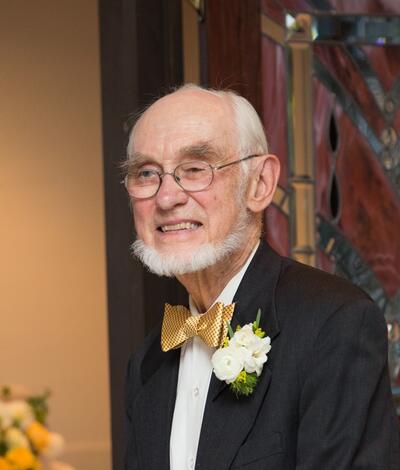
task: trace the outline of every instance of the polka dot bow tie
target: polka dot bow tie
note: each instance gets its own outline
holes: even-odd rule
[[[164,352],[181,347],[187,339],[198,335],[209,347],[221,347],[227,334],[227,322],[231,320],[234,310],[235,304],[231,304],[226,306],[220,302],[216,302],[205,314],[193,316],[187,308],[181,305],[173,306],[169,304],[165,304],[164,316],[163,320],[161,336],[161,347]]]

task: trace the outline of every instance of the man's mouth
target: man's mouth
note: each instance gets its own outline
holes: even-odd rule
[[[196,222],[181,222],[179,223],[162,225],[157,229],[160,231],[164,233],[172,231],[173,231],[194,230],[201,226],[201,224]]]

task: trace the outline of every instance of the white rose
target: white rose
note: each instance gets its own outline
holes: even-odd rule
[[[263,338],[253,335],[257,338],[252,344],[252,349],[249,354],[246,358],[244,365],[245,370],[249,373],[256,372],[257,376],[260,376],[264,365],[268,358],[267,355],[271,348],[270,341],[270,337]]]
[[[44,456],[52,458],[57,457],[61,454],[64,448],[65,444],[65,442],[63,436],[57,433],[51,432],[49,436],[49,440],[48,444],[44,450],[43,449],[43,454]]]
[[[229,345],[228,347],[219,349],[214,353],[211,359],[215,374],[219,380],[225,381],[228,383],[232,383],[243,369],[244,362],[244,358],[242,353],[239,348],[234,348]]]
[[[245,347],[248,351],[252,352],[257,346],[257,340],[260,338],[254,334],[252,324],[247,324],[239,330],[235,332],[233,337],[230,341],[230,346],[235,347]]]
[[[30,425],[34,420],[34,418],[31,407],[25,401],[19,400],[15,400],[7,403],[8,409],[12,422],[16,422],[20,427],[24,429]]]
[[[20,429],[19,429],[15,427],[11,427],[6,430],[4,437],[6,444],[9,449],[16,448],[29,448],[29,442],[27,438]]]

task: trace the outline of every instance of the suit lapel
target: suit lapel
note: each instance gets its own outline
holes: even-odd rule
[[[169,469],[169,440],[176,395],[176,389],[179,366],[180,350],[172,350],[168,352],[162,352],[160,345],[160,335],[157,336],[151,347],[143,360],[141,373],[143,386],[140,394],[134,404],[135,428],[135,433],[138,437],[137,444],[141,467],[149,470]]]
[[[258,384],[253,394],[249,397],[236,398],[225,383],[218,380],[213,373],[211,380],[203,420],[197,455],[197,464],[200,469],[217,468],[222,470],[228,469],[240,446],[250,431],[267,392],[272,376],[272,369],[269,361],[264,368]],[[280,333],[275,309],[274,294],[281,266],[281,258],[262,241],[234,297],[236,305],[232,325],[235,330],[237,324],[243,325],[254,321],[259,307],[262,311],[261,326],[272,341],[272,352],[273,348],[273,339]],[[226,441],[229,434],[229,445]]]

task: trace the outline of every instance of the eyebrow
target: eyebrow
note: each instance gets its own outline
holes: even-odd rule
[[[214,146],[208,141],[202,141],[181,148],[178,153],[181,159],[187,158],[200,159],[209,162],[213,162],[221,160],[222,151]],[[129,154],[127,159],[122,163],[121,168],[123,171],[128,173],[137,169],[141,166],[148,163],[152,163],[160,166],[159,162],[156,161],[154,157],[140,152],[134,151],[133,153]]]
[[[153,163],[159,165],[155,160],[154,158],[148,155],[136,151],[130,154],[129,154],[127,159],[122,163],[121,168],[124,172],[128,173],[137,169],[141,166],[146,163]]]
[[[203,142],[199,142],[192,145],[186,146],[180,149],[179,154],[181,158],[187,158],[189,157],[197,159],[201,159],[207,161],[207,162],[211,161],[215,161],[220,158],[222,152],[208,141]]]

